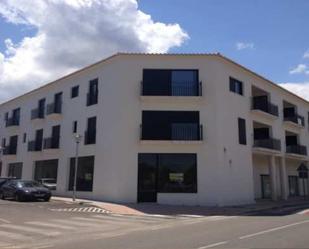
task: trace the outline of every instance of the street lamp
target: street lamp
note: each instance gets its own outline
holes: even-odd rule
[[[77,176],[78,162],[79,144],[82,138],[82,136],[80,134],[76,133],[75,132],[74,137],[76,145],[75,157],[74,174],[73,192],[73,194],[72,198],[75,203],[76,197],[76,188]]]
[[[4,149],[1,145],[0,148],[0,177],[2,173],[2,153]]]

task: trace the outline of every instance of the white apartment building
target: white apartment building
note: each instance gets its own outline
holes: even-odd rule
[[[259,198],[285,199],[295,196],[308,195],[309,189],[308,179],[299,180],[297,168],[308,166],[309,127],[308,122],[309,102],[299,97],[227,58],[219,54],[152,54],[118,53],[108,58],[4,103],[0,104],[0,136],[2,148],[0,175],[19,177],[25,179],[53,178],[57,180],[56,195],[71,196],[73,181],[76,144],[72,134],[81,134],[77,175],[77,197],[117,202],[155,202],[169,204],[200,205],[229,205],[253,203]]]

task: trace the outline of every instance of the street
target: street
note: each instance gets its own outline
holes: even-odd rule
[[[308,248],[309,242],[309,213],[298,214],[292,210],[277,210],[244,216],[212,216],[208,217],[196,216],[146,216],[114,215],[106,213],[101,209],[92,206],[87,203],[83,205],[52,201],[48,203],[42,202],[25,202],[19,203],[12,201],[0,201],[0,248],[26,248],[37,249],[42,248],[73,249],[152,248],[190,248],[195,249],[218,248]]]

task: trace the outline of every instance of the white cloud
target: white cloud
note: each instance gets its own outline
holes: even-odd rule
[[[6,50],[4,54],[0,54],[0,102],[28,90],[89,64],[119,51],[158,52],[167,52],[170,48],[180,46],[190,36],[177,24],[167,24],[159,22],[154,22],[151,16],[139,10],[137,0],[49,0],[31,1],[30,5],[28,1],[12,0],[0,0],[0,13],[7,21],[18,25],[23,24],[36,29],[37,33],[31,37],[24,37],[20,43],[14,44],[11,39],[5,39]]]
[[[284,83],[278,84],[281,86],[292,92],[301,97],[309,101],[309,82],[305,82],[301,83]]]
[[[255,47],[254,43],[250,42],[251,43],[241,42],[237,42],[236,45],[236,49],[239,50],[250,49],[254,49]]]
[[[303,58],[308,59],[309,59],[309,50],[308,50],[304,53]]]
[[[309,74],[309,69],[307,65],[303,64],[300,64],[298,65],[294,68],[289,71],[290,74]]]

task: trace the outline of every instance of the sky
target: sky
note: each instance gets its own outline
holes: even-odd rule
[[[125,0],[39,0],[28,1],[16,0],[0,0],[0,103],[99,60],[117,52],[204,53],[219,52],[280,85],[309,100],[309,0],[257,0],[253,1],[243,0]]]

